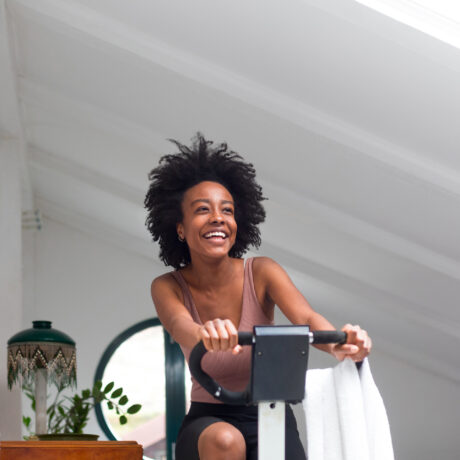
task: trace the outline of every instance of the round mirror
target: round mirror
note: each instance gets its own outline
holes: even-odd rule
[[[115,410],[109,410],[107,404],[97,405],[96,410],[97,418],[102,429],[109,439],[116,440],[135,440],[144,447],[144,459],[167,460],[166,432],[165,355],[165,340],[164,331],[157,317],[137,324],[122,333],[114,339],[105,352],[100,362],[96,373],[95,380],[102,380],[104,385],[110,382],[116,382],[112,392],[121,387],[130,400],[124,407],[138,403],[142,405],[141,411],[134,415],[128,415],[128,423],[120,426],[119,417]]]

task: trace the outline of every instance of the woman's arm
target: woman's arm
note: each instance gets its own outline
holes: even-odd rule
[[[264,303],[275,303],[293,324],[308,324],[312,330],[335,330],[334,326],[324,317],[312,309],[308,302],[296,287],[282,267],[270,258],[262,257],[254,259],[254,276],[262,285],[262,291],[265,297]],[[334,344],[318,345],[316,347],[333,354],[337,359],[342,360],[347,356],[356,361],[360,361],[368,355],[372,346],[371,340],[365,331],[358,326],[347,324],[341,330],[347,332],[347,344],[341,345]]]
[[[223,351],[231,349],[235,354],[240,352],[241,348],[238,344],[238,334],[237,330],[231,321],[227,319],[223,320],[217,318],[202,325],[195,322],[181,299],[176,282],[170,274],[166,274],[157,278],[152,282],[151,289],[152,298],[159,318],[163,326],[169,333],[177,343],[190,349],[197,343],[202,340],[207,350],[212,351]]]

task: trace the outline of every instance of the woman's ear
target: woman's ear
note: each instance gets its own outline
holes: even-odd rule
[[[176,225],[176,229],[178,236],[179,240],[184,241],[185,238],[184,233],[184,227],[182,223],[177,223]]]

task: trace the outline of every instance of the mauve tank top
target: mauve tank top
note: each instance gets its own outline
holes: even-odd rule
[[[251,355],[251,347],[245,346],[240,354],[234,355],[230,352],[223,352],[207,353],[202,360],[202,369],[211,376],[225,388],[235,391],[244,391],[250,379]],[[252,331],[254,325],[270,325],[275,324],[264,313],[257,299],[254,287],[252,269],[253,258],[245,260],[242,308],[240,323],[237,331]],[[203,324],[200,319],[190,290],[180,271],[171,272],[183,290],[184,303],[196,323]],[[220,402],[207,392],[192,376],[191,400],[197,402],[219,403]],[[188,363],[191,349],[181,346],[182,351]]]

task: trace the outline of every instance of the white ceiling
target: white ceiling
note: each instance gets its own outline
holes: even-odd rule
[[[196,1],[106,0],[0,0],[0,131],[3,138],[16,138],[23,161],[25,208],[38,207],[43,215],[104,237],[150,258],[154,250],[144,227],[143,197],[147,187],[147,174],[163,154],[174,151],[168,137],[187,142],[198,129],[215,141],[225,141],[255,164],[267,197],[268,221],[263,227],[264,251],[289,267],[298,284],[321,309],[338,320],[357,317],[390,352],[460,383],[457,352],[460,340],[460,239],[460,129],[460,50],[389,19],[353,1],[312,0]],[[433,341],[419,340],[430,329]]]

